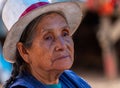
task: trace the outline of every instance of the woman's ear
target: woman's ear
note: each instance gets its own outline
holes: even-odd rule
[[[26,63],[29,63],[30,61],[28,57],[29,57],[29,55],[26,48],[24,47],[23,43],[19,42],[18,44],[17,42],[17,48],[20,55]]]

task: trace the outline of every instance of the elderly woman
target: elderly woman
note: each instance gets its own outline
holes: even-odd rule
[[[81,14],[80,6],[79,2],[67,2],[55,3],[51,4],[47,2],[41,2],[38,0],[7,0],[6,4],[3,10],[3,19],[4,23],[9,31],[5,41],[4,48],[3,46],[4,56],[8,62],[14,63],[13,64],[13,69],[12,74],[10,78],[5,85],[5,88],[90,88],[90,87],[87,83],[72,71],[67,69],[70,69],[73,63],[74,59],[74,46],[73,41],[71,37],[79,25],[81,20],[82,12]]]

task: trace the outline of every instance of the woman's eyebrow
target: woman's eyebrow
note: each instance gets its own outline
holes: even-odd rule
[[[55,30],[54,29],[47,27],[49,28],[42,28],[41,33],[48,32],[53,31],[51,30]],[[70,28],[69,25],[63,25],[65,26],[61,27],[61,29]],[[48,29],[49,29],[49,30],[48,31]]]
[[[65,25],[67,26],[61,27],[64,28],[70,28],[69,25]]]
[[[47,32],[49,30],[46,28],[42,28],[41,33]]]

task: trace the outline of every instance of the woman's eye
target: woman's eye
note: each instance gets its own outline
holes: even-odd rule
[[[53,38],[53,36],[52,35],[48,35],[43,38],[46,40],[52,40]]]
[[[63,36],[69,36],[69,32],[67,31],[63,31]]]

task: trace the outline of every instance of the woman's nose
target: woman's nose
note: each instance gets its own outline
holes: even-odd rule
[[[56,40],[56,48],[55,46],[56,51],[61,51],[65,50],[67,46],[65,41],[64,38],[60,37],[59,36]]]

